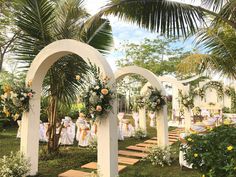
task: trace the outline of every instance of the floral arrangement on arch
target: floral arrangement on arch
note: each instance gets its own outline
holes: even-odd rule
[[[31,88],[23,86],[25,84],[20,84],[18,85],[4,85],[1,87],[1,91],[2,95],[1,96],[1,100],[2,110],[0,110],[1,112],[5,114],[6,117],[11,117],[15,120],[17,120],[23,112],[28,112],[30,108],[29,102],[30,100],[34,95],[34,93]]]
[[[167,100],[166,96],[163,96],[160,91],[155,88],[151,87],[148,87],[148,91],[146,95],[146,109],[153,112],[158,111],[162,109],[164,105],[166,105]]]
[[[90,117],[94,122],[98,117],[101,118],[105,117],[108,112],[112,110],[112,103],[114,99],[114,95],[111,89],[109,88],[108,83],[110,79],[107,77],[101,79],[102,77],[100,71],[100,69],[95,66],[90,64],[91,72],[92,77],[93,75],[94,82],[91,83],[90,82],[85,91],[82,95],[82,100],[84,104],[84,106],[86,110],[87,117]]]
[[[145,95],[137,97],[136,101],[139,108],[144,108],[144,107],[148,110],[154,112],[158,111],[162,109],[164,105],[166,105],[167,100],[166,96],[163,96],[160,91],[155,88],[151,87],[148,87],[148,89]]]
[[[192,109],[194,107],[194,103],[193,96],[189,95],[183,95],[182,91],[180,89],[179,92],[179,99],[182,105],[187,108],[190,109]]]

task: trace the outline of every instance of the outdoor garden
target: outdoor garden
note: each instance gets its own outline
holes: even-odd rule
[[[0,0],[0,177],[11,177],[37,176],[44,177],[137,177],[236,177],[236,81],[235,69],[236,63],[236,0],[199,0],[195,2],[185,1],[151,0],[109,0],[91,16],[87,8],[93,5],[80,0]],[[148,35],[137,42],[119,39],[124,31],[117,32],[114,28],[114,18],[120,22],[142,29]]]

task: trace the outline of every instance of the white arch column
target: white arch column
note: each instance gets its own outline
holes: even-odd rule
[[[30,108],[29,112],[23,114],[22,123],[21,136],[22,134],[21,143],[21,150],[25,155],[26,157],[30,159],[31,167],[29,175],[36,175],[38,171],[38,160],[39,138],[39,133],[40,107],[40,99],[42,88],[42,84],[45,76],[47,72],[54,63],[62,57],[68,54],[76,54],[83,58],[87,62],[91,62],[100,68],[102,72],[103,76],[108,76],[111,80],[110,84],[114,84],[114,75],[109,65],[103,57],[97,50],[92,47],[88,45],[74,40],[67,39],[54,42],[45,47],[36,57],[32,63],[27,74],[26,80],[26,84],[30,82],[33,83],[31,87],[36,93],[34,97],[30,101]],[[98,167],[100,172],[103,177],[114,177],[118,175],[118,158],[117,125],[117,120],[114,114],[117,110],[116,102],[114,102],[113,107],[114,110],[110,112],[107,116],[107,118],[102,120],[98,127]]]
[[[147,133],[146,117],[146,109],[144,108],[140,108],[139,111],[139,125],[142,130],[146,133]]]
[[[121,68],[119,70],[115,72],[115,76],[116,82],[121,79],[127,75],[132,74],[136,74],[141,76],[148,80],[148,81],[152,86],[154,88],[161,90],[162,95],[166,95],[165,91],[163,87],[159,82],[155,74],[148,70],[137,66],[129,66]],[[164,106],[162,110],[159,111],[160,115],[158,119],[157,129],[157,137],[158,145],[161,146],[168,146],[168,130],[167,111],[167,106]],[[146,115],[144,110],[141,114],[144,115],[145,113],[145,119],[143,119],[143,127],[146,127]]]

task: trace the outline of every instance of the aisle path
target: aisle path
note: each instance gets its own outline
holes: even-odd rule
[[[139,143],[135,145],[133,145],[126,147],[126,150],[119,150],[118,153],[118,168],[119,172],[123,170],[129,165],[134,165],[142,159],[140,158],[146,157],[147,155],[148,149],[156,144],[157,144],[157,139],[158,138],[154,137],[150,139],[143,142],[144,143]],[[57,176],[60,177],[88,177],[92,174],[90,173],[77,170],[69,170]],[[184,131],[184,129],[180,128],[178,128],[171,131],[169,131],[169,145],[171,145],[176,142],[178,141],[179,135],[180,133]],[[81,168],[93,170],[97,170],[97,162],[91,162],[81,166]]]

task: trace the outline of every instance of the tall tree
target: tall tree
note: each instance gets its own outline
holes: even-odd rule
[[[117,65],[121,67],[131,65],[136,65],[147,69],[151,71],[155,74],[157,75],[170,74],[175,74],[176,72],[176,65],[180,63],[181,59],[190,53],[192,52],[190,51],[184,51],[183,47],[179,46],[177,46],[177,40],[173,38],[170,38],[158,37],[155,39],[149,39],[145,38],[144,41],[139,44],[131,43],[129,43],[123,46],[125,57],[117,61]]]
[[[3,62],[6,57],[6,55],[13,51],[14,47],[14,43],[20,33],[19,31],[14,24],[14,18],[13,20],[14,14],[13,1],[11,0],[0,0],[0,72],[2,71],[3,67]]]
[[[105,54],[110,49],[112,42],[111,26],[107,20],[100,18],[93,24],[87,25],[87,19],[89,19],[89,15],[84,8],[82,0],[60,0],[56,1],[48,0],[22,0],[19,4],[21,8],[17,13],[17,25],[22,31],[24,35],[20,37],[16,51],[19,59],[28,68],[30,64],[39,51],[51,42],[61,39],[75,39],[89,44],[96,48]],[[68,55],[63,57],[49,70],[44,83],[44,93],[48,98],[49,103],[48,112],[48,119],[50,124],[48,133],[49,137],[48,149],[50,153],[58,150],[59,145],[58,144],[59,136],[56,132],[58,113],[60,105],[64,105],[69,106],[75,101],[77,92],[79,91],[79,88],[85,79],[86,74],[90,68],[81,57],[74,55]],[[81,79],[77,81],[75,75],[80,75]]]

